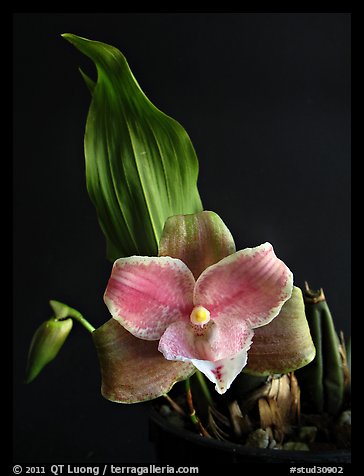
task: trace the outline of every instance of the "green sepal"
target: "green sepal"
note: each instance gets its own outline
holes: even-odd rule
[[[301,289],[294,285],[291,298],[286,301],[277,316],[267,325],[254,329],[253,343],[249,351],[247,365],[243,371],[249,374],[257,376],[266,376],[272,374],[285,374],[296,370],[307,365],[314,359],[316,350],[311,336],[309,327],[305,313],[305,308]]]
[[[168,393],[176,382],[184,380],[193,374],[196,370],[192,364],[188,362],[172,361],[165,359],[158,349],[158,341],[145,340],[137,338],[122,327],[115,319],[111,319],[95,330],[92,335],[99,359],[101,374],[101,394],[110,401],[120,403],[137,403],[157,398]]]
[[[216,263],[222,259],[236,251],[234,240],[229,230],[223,221],[215,212],[209,211],[203,211],[195,214],[180,215],[172,216],[166,221],[159,244],[159,256],[168,256],[182,260],[189,268],[196,279],[208,267]]]

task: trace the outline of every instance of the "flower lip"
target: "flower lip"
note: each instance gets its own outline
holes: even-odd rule
[[[190,315],[190,319],[192,323],[192,324],[202,326],[206,325],[210,320],[210,313],[205,307],[201,306],[195,306]]]

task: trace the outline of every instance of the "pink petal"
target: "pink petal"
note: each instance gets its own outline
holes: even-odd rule
[[[138,338],[149,340],[156,340],[160,338],[168,325],[177,320],[182,319],[188,320],[193,307],[192,302],[193,290],[195,281],[191,272],[182,261],[168,257],[146,257],[134,256],[129,258],[119,258],[114,264],[104,297],[105,302],[112,316],[130,332]]]
[[[186,360],[193,359],[215,361],[234,356],[250,343],[253,333],[243,322],[225,317],[216,322],[210,320],[205,329],[201,329],[200,326],[193,326],[189,323],[180,321],[172,324],[167,328],[160,340],[159,349],[167,360]]]
[[[101,393],[108,400],[121,403],[135,403],[156,398],[169,392],[175,382],[184,380],[193,374],[195,370],[191,363],[167,361],[157,349],[158,343],[154,341],[141,340],[128,333],[115,319],[111,319],[94,331],[92,335],[99,359],[102,380]]]
[[[248,351],[251,344],[251,339],[246,347],[233,357],[212,362],[204,360],[191,360],[192,364],[206,376],[211,382],[215,383],[215,388],[218,393],[221,394],[225,393],[230,387],[235,378],[237,377],[245,366],[248,358]]]
[[[293,275],[287,266],[276,257],[271,244],[266,243],[254,248],[248,248],[237,252],[223,259],[218,263],[207,268],[198,279],[195,287],[194,304],[203,306],[209,310],[212,318],[217,319],[221,316],[228,316],[244,321],[253,328],[267,324],[278,314],[285,301],[291,296],[293,285]]]

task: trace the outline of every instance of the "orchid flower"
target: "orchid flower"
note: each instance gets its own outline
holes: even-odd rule
[[[266,325],[277,316],[283,305],[291,297],[293,286],[293,276],[287,266],[276,257],[271,244],[265,243],[257,247],[243,249],[224,258],[217,263],[206,268],[196,280],[192,272],[182,260],[166,256],[153,257],[135,256],[115,260],[104,298],[105,302],[113,318],[135,337],[145,340],[159,341],[158,349],[167,360],[189,362],[215,384],[218,393],[223,394],[246,365],[248,352],[254,335],[254,329]]]
[[[307,364],[314,358],[315,352],[306,318],[301,290],[292,283],[292,274],[285,264],[277,258],[270,243],[236,252],[235,242],[228,228],[219,216],[210,210],[197,213],[169,217],[165,224],[158,248],[158,257],[133,256],[115,261],[104,296],[112,317],[92,333],[100,364],[101,376],[101,393],[107,400],[123,403],[135,403],[157,398],[168,393],[175,383],[190,377],[198,369],[214,383],[219,394],[225,392],[241,371],[261,376],[290,372]]]

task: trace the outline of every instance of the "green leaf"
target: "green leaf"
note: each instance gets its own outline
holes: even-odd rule
[[[96,208],[99,222],[107,241],[107,255],[110,260],[135,254],[157,256],[159,240],[166,220],[171,215],[194,213],[203,210],[197,187],[198,163],[194,148],[186,132],[180,124],[156,108],[144,94],[133,75],[125,58],[119,50],[107,44],[82,38],[72,34],[63,34],[65,38],[96,64],[97,80],[95,85],[86,75],[82,74],[93,96],[88,115],[85,134],[86,182],[89,195]]]
[[[346,344],[346,355],[347,363],[349,371],[350,373],[351,371],[351,337],[350,335],[347,339]]]
[[[317,352],[316,357],[312,363],[295,374],[301,389],[302,399],[307,406],[311,411],[319,413],[323,411],[333,415],[337,414],[340,410],[344,401],[345,387],[343,362],[340,350],[340,342],[336,332],[334,322],[327,302],[322,289],[315,291],[309,288],[308,284],[306,284],[305,297],[306,309],[306,313]]]
[[[267,325],[254,329],[254,334],[253,343],[248,354],[248,363],[244,371],[253,375],[283,374],[293,371],[306,365],[314,359],[316,351],[311,336],[310,331],[306,317],[302,292],[298,287],[294,286],[291,298],[284,304],[279,314]]]
[[[331,313],[326,300],[318,304],[322,307],[322,322],[321,326],[322,330],[322,345],[323,359],[325,363],[323,384],[324,382],[326,410],[330,414],[336,414],[342,406],[344,394],[344,377],[342,360],[339,349],[340,347],[340,342],[336,331]]]
[[[96,84],[87,74],[83,72],[81,68],[79,68],[79,70],[85,82],[85,83],[89,90],[91,94],[92,95],[93,95]]]
[[[324,402],[325,400],[324,393],[323,374],[324,376],[322,345],[321,313],[316,303],[314,305],[306,303],[306,313],[311,333],[312,338],[314,342],[316,350],[316,355],[313,361],[307,366],[295,373],[301,389],[303,404],[309,407],[311,411],[321,413],[324,409]]]

